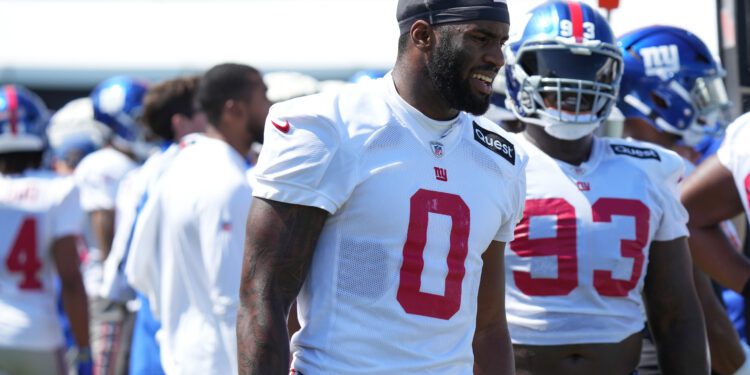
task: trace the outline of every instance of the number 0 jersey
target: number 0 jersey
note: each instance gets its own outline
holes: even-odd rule
[[[14,176],[0,175],[0,347],[37,350],[49,350],[63,346],[62,331],[58,320],[54,279],[56,271],[52,251],[53,242],[59,238],[79,234],[82,215],[77,190],[72,179],[59,177],[47,172],[27,172],[22,175]]]
[[[316,247],[311,268],[297,301],[302,329],[292,337],[293,368],[307,374],[404,374],[408,373],[473,374],[472,344],[483,253],[493,240],[509,242],[523,208],[525,154],[516,144],[514,138],[489,121],[463,113],[443,127],[407,104],[396,91],[390,74],[382,79],[344,87],[339,92],[314,95],[273,105],[266,124],[265,141],[255,172],[254,196],[288,203],[318,207],[330,213]]]
[[[750,222],[750,207],[749,203],[750,197],[750,114],[745,114],[737,119],[728,127],[724,141],[717,152],[717,156],[722,165],[732,172],[749,224]]]
[[[533,345],[556,345],[586,343],[611,343],[618,342],[643,328],[642,291],[649,258],[649,248],[652,241],[669,241],[687,235],[687,214],[677,197],[677,184],[684,168],[681,158],[674,153],[652,144],[622,139],[595,138],[589,160],[579,166],[573,166],[552,158],[525,139],[522,144],[528,152],[530,160],[527,170],[527,190],[524,217],[515,230],[515,238],[506,254],[506,308],[511,338],[514,343]]]

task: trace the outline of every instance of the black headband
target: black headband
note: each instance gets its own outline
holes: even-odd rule
[[[479,20],[495,21],[510,24],[510,19],[507,4],[501,0],[423,0],[401,0],[398,5],[397,18],[401,34],[408,32],[415,21],[424,20],[432,25],[451,23],[458,23]]]

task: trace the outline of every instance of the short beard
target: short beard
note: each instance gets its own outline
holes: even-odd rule
[[[478,96],[472,93],[467,76],[462,78],[462,73],[467,70],[465,65],[470,59],[464,51],[453,43],[455,32],[451,26],[443,26],[436,29],[440,41],[431,57],[427,61],[426,74],[438,92],[445,100],[451,108],[471,113],[475,115],[483,115],[487,110],[490,103],[490,95],[485,95]]]

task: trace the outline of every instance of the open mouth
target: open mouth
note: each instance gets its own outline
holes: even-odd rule
[[[493,77],[479,73],[475,73],[471,75],[472,80],[472,84],[482,93],[489,96],[492,92],[492,83],[495,77]]]

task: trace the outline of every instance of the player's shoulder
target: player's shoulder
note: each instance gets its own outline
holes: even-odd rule
[[[607,157],[622,163],[626,163],[630,165],[643,170],[650,176],[654,178],[664,178],[676,174],[682,174],[685,168],[684,159],[673,151],[653,143],[631,139],[603,137],[597,140],[602,143],[603,151]]]
[[[344,140],[363,133],[372,132],[388,123],[391,118],[391,112],[384,98],[385,92],[383,78],[363,83],[343,85],[334,89],[311,95],[300,97],[274,104],[269,111],[266,127],[279,134],[290,137],[296,132],[312,132],[322,137]]]
[[[112,148],[107,147],[96,151],[84,157],[76,168],[75,175],[99,174],[104,173],[111,175],[117,175],[117,177],[121,177],[126,173],[138,165],[125,154]]]
[[[41,192],[43,194],[49,197],[56,197],[56,200],[61,200],[71,194],[77,193],[77,189],[74,178],[71,176],[62,176],[47,170],[30,170],[24,173],[23,177],[27,182],[28,184],[36,186]]]
[[[726,129],[723,145],[735,148],[739,151],[745,151],[746,153],[750,153],[750,147],[747,146],[750,142],[750,112],[748,112],[734,120]]]
[[[497,124],[482,116],[478,116],[468,115],[470,122],[470,143],[484,150],[493,157],[497,164],[505,168],[515,169],[517,171],[523,171],[528,159],[528,155],[523,145],[519,135],[509,132],[505,130]]]

